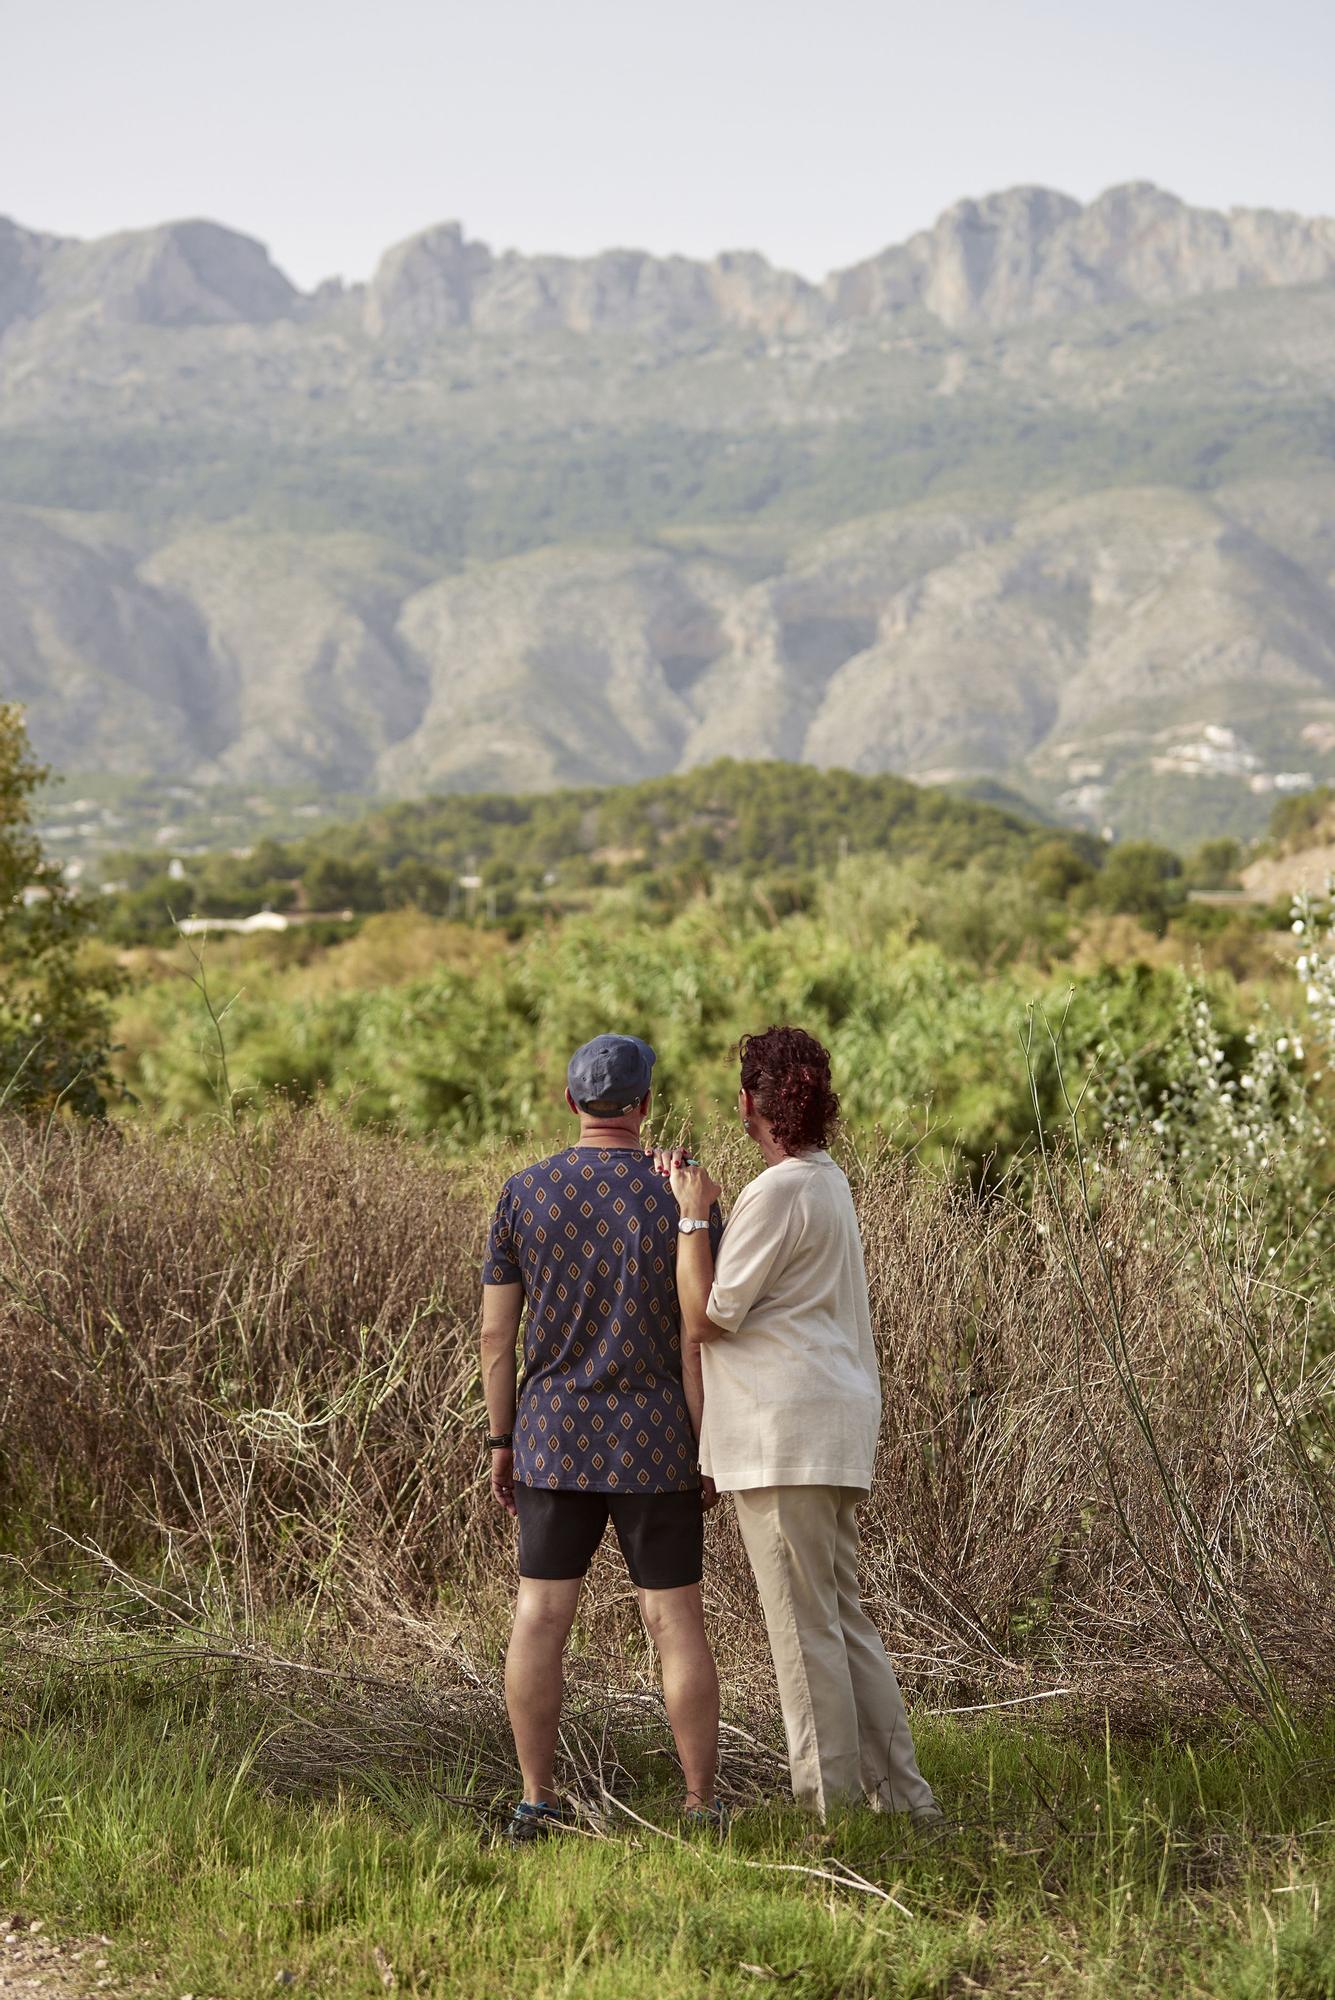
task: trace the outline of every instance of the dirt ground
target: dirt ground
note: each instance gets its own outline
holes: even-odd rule
[[[44,1924],[19,1914],[0,1914],[0,1995],[5,2000],[21,1995],[38,1995],[50,2000],[124,2000],[126,1989],[115,1984],[108,1971],[107,1937],[71,1940],[48,1937]]]
[[[1257,860],[1242,871],[1241,879],[1250,894],[1267,901],[1291,894],[1298,889],[1305,889],[1316,897],[1324,894],[1326,882],[1335,872],[1335,842],[1304,849],[1294,854]]]

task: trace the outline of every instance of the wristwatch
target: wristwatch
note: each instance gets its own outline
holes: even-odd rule
[[[491,1450],[513,1448],[513,1433],[495,1435],[488,1433],[485,1439],[485,1446]]]
[[[679,1218],[678,1228],[680,1233],[687,1234],[709,1229],[710,1224],[707,1218],[684,1218]]]

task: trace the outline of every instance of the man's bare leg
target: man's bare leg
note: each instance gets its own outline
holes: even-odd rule
[[[522,1776],[524,1799],[533,1804],[555,1804],[554,1765],[563,1688],[563,1651],[575,1614],[582,1578],[556,1580],[521,1578],[505,1672],[506,1702]]]
[[[706,1806],[714,1804],[718,1756],[719,1688],[715,1664],[705,1631],[700,1585],[695,1584],[674,1589],[638,1592],[642,1616],[661,1663],[665,1702],[685,1779],[687,1806]]]

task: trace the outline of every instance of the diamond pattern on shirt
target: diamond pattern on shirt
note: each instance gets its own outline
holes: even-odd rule
[[[501,1190],[490,1230],[483,1272],[484,1284],[521,1283],[526,1303],[523,1363],[515,1425],[515,1477],[518,1483],[581,1490],[665,1492],[693,1488],[697,1481],[695,1444],[683,1393],[675,1265],[676,1201],[639,1150],[573,1148],[521,1170]],[[711,1217],[711,1237],[716,1251],[723,1224],[717,1209]]]

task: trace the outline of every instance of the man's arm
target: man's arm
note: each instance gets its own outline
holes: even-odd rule
[[[490,1434],[504,1435],[513,1431],[516,1412],[517,1367],[517,1338],[524,1300],[522,1283],[514,1282],[484,1285],[480,1342],[480,1371]],[[517,1512],[513,1495],[513,1447],[491,1451],[491,1491],[496,1503],[512,1515]]]

